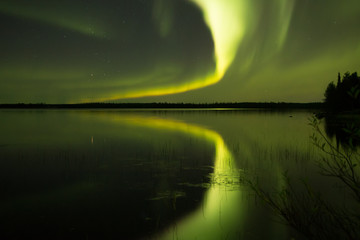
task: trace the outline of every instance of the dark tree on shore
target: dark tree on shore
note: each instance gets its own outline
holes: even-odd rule
[[[352,73],[346,72],[341,80],[340,73],[338,75],[338,81],[336,85],[332,82],[328,85],[324,95],[325,97],[325,103],[327,108],[334,111],[340,111],[349,110],[360,109],[360,78],[356,72]]]

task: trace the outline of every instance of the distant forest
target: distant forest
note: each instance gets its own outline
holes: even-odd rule
[[[240,108],[252,108],[275,109],[319,109],[323,108],[323,103],[318,102],[310,103],[305,103],[267,102],[260,102],[226,103],[168,103],[163,103],[94,103],[72,104],[46,104],[42,103],[34,104],[27,104],[23,103],[15,104],[0,104],[0,108],[23,109],[90,109],[94,108],[113,109],[121,108],[135,109],[168,108],[173,109],[180,108],[186,109],[197,108],[201,109],[210,108],[231,108],[235,109]]]
[[[356,72],[352,73],[346,72],[341,79],[340,73],[338,73],[338,79],[336,84],[333,82],[329,83],[325,92],[325,105],[328,110],[337,112],[342,111],[346,111],[360,109],[360,78]]]

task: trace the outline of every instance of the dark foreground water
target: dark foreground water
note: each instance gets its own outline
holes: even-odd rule
[[[320,189],[324,189],[324,181],[316,174],[317,169],[312,160],[317,154],[309,138],[312,132],[307,120],[312,114],[304,111],[279,113],[249,110],[238,111],[222,110],[16,110],[0,110],[0,239],[241,239],[302,239],[295,232],[285,225],[257,198],[245,181],[250,178],[260,182],[264,188],[275,191],[283,185],[282,173],[287,170],[293,178],[303,177]]]

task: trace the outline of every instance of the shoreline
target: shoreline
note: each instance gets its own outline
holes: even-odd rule
[[[31,103],[27,104],[23,103],[13,104],[0,104],[0,109],[222,109],[243,109],[250,108],[257,109],[280,110],[303,109],[324,110],[324,104],[319,102],[303,103],[291,103],[281,102],[277,103],[273,102],[241,102],[239,103],[92,103],[70,104],[57,104]]]

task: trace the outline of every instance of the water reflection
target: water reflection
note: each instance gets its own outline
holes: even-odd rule
[[[127,124],[143,126],[171,131],[179,131],[200,138],[213,144],[215,152],[213,172],[210,176],[210,187],[206,193],[201,207],[193,213],[177,222],[163,233],[153,237],[159,239],[213,239],[238,238],[242,235],[236,227],[241,223],[242,215],[245,209],[241,205],[241,197],[242,195],[240,183],[241,177],[241,172],[236,166],[233,156],[229,150],[222,137],[215,131],[183,122],[150,117],[128,116],[120,116],[114,115],[112,119],[117,122],[122,122]]]
[[[304,141],[293,137],[295,133],[303,133],[300,138],[308,138],[306,131],[299,131],[299,127],[306,125],[306,116],[299,118],[271,114],[263,115],[255,113],[219,113],[211,111],[115,111],[82,111],[0,112],[2,121],[0,132],[7,137],[0,140],[0,176],[4,179],[0,183],[2,194],[0,213],[3,217],[0,223],[0,232],[12,233],[21,228],[23,232],[16,235],[20,238],[43,234],[45,230],[50,233],[48,237],[91,239],[121,236],[125,239],[149,238],[158,239],[255,239],[261,236],[270,239],[289,239],[269,236],[283,236],[283,228],[276,228],[269,218],[270,214],[263,211],[254,201],[241,181],[245,172],[249,175],[249,167],[265,178],[267,184],[272,187],[277,184],[278,168],[286,163],[299,169],[290,159],[298,153],[290,155],[286,152],[283,163],[279,159],[282,146],[287,146],[292,138],[301,143]],[[24,212],[30,212],[25,217]]]
[[[336,115],[328,115],[324,117],[324,125],[325,131],[328,137],[335,140],[338,147],[341,145],[346,148],[351,147],[360,147],[360,119],[358,116],[349,114],[351,115],[346,116],[346,115],[342,116]],[[351,146],[350,146],[350,138],[351,140]]]
[[[0,201],[0,230],[6,237],[21,229],[15,236],[21,238],[28,236],[57,237],[66,239],[75,237],[79,239],[121,236],[126,239],[135,239],[149,235],[168,226],[182,216],[192,211],[198,206],[205,190],[203,186],[190,190],[190,184],[179,187],[179,183],[206,183],[200,179],[212,171],[210,167],[204,170],[196,168],[210,164],[212,153],[209,149],[210,145],[217,144],[216,152],[224,152],[222,141],[213,131],[205,131],[200,127],[190,125],[180,121],[162,119],[157,117],[119,112],[86,111],[76,112],[71,111],[57,112],[50,111],[43,115],[33,112],[27,114],[11,113],[2,114],[3,123],[0,127],[0,131],[9,138],[0,140],[12,145],[0,150],[0,175],[2,179],[0,186],[2,199]],[[188,164],[198,157],[198,163]],[[182,170],[188,167],[192,170]]]

